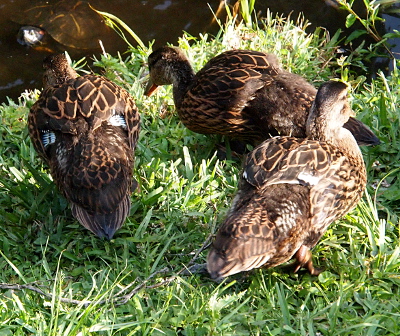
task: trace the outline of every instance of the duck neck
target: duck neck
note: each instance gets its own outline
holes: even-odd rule
[[[360,149],[354,137],[351,132],[343,127],[338,131],[338,135],[334,138],[326,142],[330,142],[333,145],[337,147],[346,151],[347,155],[352,157],[361,161],[363,161],[363,157]]]
[[[177,108],[179,109],[181,105],[184,96],[188,90],[189,86],[193,81],[195,74],[189,62],[183,62],[175,69],[172,80],[174,101]]]
[[[77,78],[78,76],[77,72],[68,66],[67,68],[61,69],[48,69],[45,73],[43,79],[44,89],[57,85],[62,84],[66,82],[71,79]]]
[[[354,137],[351,132],[343,127],[341,127],[338,129],[331,129],[327,127],[320,127],[314,126],[312,130],[309,134],[309,138],[315,140],[322,141],[327,143],[346,152],[350,156],[359,160],[363,160],[361,151]]]

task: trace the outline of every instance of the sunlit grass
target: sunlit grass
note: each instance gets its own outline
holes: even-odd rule
[[[222,29],[215,39],[205,34],[197,38],[184,34],[178,44],[188,55],[197,71],[210,57],[233,47],[259,50],[277,53],[286,69],[301,74],[317,85],[334,76],[346,75],[354,88],[352,105],[359,118],[369,125],[381,138],[382,145],[364,149],[369,181],[368,192],[356,209],[332,225],[314,250],[315,263],[326,270],[316,278],[304,273],[290,274],[281,269],[259,270],[229,278],[219,284],[200,274],[176,274],[190,263],[195,253],[216,229],[226,213],[236,189],[240,167],[240,159],[220,160],[215,146],[224,138],[195,134],[184,127],[174,112],[171,87],[162,87],[150,98],[142,95],[147,71],[146,59],[151,48],[130,48],[129,52],[115,57],[103,54],[94,64],[104,69],[105,75],[132,92],[142,116],[142,129],[136,154],[135,174],[141,188],[132,195],[131,215],[111,242],[100,241],[73,219],[66,202],[56,189],[48,172],[36,155],[27,134],[26,121],[29,108],[37,98],[38,92],[24,93],[17,103],[11,102],[0,107],[0,214],[2,224],[0,228],[0,283],[34,286],[51,295],[47,297],[27,289],[1,289],[0,304],[0,335],[300,335],[375,335],[400,334],[399,219],[400,186],[398,181],[399,171],[399,100],[400,80],[397,72],[386,78],[382,73],[368,85],[335,61],[336,39],[329,39],[320,29],[314,34],[305,33],[306,22],[269,17],[260,27],[253,29],[246,26],[222,25]],[[124,305],[115,299],[141,285],[147,279],[146,283]],[[200,253],[195,263],[204,263],[207,250]]]

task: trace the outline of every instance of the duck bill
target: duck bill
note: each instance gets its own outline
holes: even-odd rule
[[[154,85],[150,79],[146,87],[144,95],[145,94],[147,96],[151,96],[155,91],[158,87],[159,86],[155,84]]]
[[[344,128],[348,129],[353,135],[357,142],[359,146],[375,146],[380,144],[380,140],[379,139],[365,124],[358,120],[352,117],[350,117],[348,121],[344,124]]]

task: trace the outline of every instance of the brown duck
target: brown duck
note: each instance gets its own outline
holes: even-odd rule
[[[51,175],[59,189],[70,203],[73,215],[82,225],[101,238],[111,239],[116,231],[121,227],[130,211],[130,197],[133,183],[132,172],[135,148],[140,128],[140,118],[134,101],[125,90],[103,77],[92,75],[79,76],[70,66],[64,54],[47,57],[44,61],[44,88],[38,100],[31,108],[28,120],[30,137],[36,150],[50,168]]]
[[[220,227],[207,258],[207,268],[212,278],[219,278],[260,267],[273,267],[281,264],[294,257],[297,261],[296,271],[301,267],[306,267],[311,274],[315,275],[321,272],[313,267],[310,249],[315,246],[330,224],[350,211],[360,199],[366,186],[366,172],[361,152],[352,134],[343,127],[352,112],[347,101],[347,86],[341,82],[329,81],[320,87],[306,123],[307,138],[275,137],[265,141],[253,150],[247,157],[237,193],[227,217]]]
[[[186,127],[195,132],[205,134],[220,134],[244,140],[251,143],[256,144],[274,135],[288,135],[296,137],[306,137],[305,127],[309,110],[316,94],[316,89],[300,76],[283,70],[276,56],[257,51],[245,50],[232,50],[224,52],[210,60],[196,75],[189,61],[181,49],[173,47],[162,47],[151,53],[148,59],[150,78],[145,92],[148,96],[160,85],[173,84],[174,102],[180,119]],[[375,145],[379,143],[378,139],[365,124],[351,117],[345,125],[353,134],[360,145]]]

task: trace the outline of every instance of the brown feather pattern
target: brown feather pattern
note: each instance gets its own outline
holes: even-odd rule
[[[167,47],[162,47],[153,52],[148,59],[150,75],[147,92],[151,91],[157,85],[173,84],[174,101],[180,119],[186,127],[195,132],[206,134],[220,134],[244,140],[251,143],[256,144],[272,136],[281,135],[300,137],[306,137],[305,128],[306,122],[309,111],[316,94],[316,89],[300,76],[283,70],[278,59],[275,55],[249,50],[232,50],[224,52],[210,60],[196,75],[187,58],[179,48]],[[346,125],[356,138],[360,145],[375,145],[379,143],[378,138],[362,123],[351,117]]]
[[[304,266],[313,274],[318,274],[312,263],[310,249],[315,246],[330,224],[354,208],[361,197],[366,185],[366,171],[361,153],[354,138],[349,131],[342,127],[351,112],[347,105],[345,84],[337,82],[329,82],[322,85],[308,119],[308,138],[274,137],[264,142],[249,153],[244,163],[243,172],[233,204],[225,220],[220,227],[207,259],[207,266],[212,278],[218,278],[259,267],[274,267],[295,256],[299,267]],[[315,129],[320,129],[314,135]]]
[[[48,165],[54,180],[60,190],[71,204],[73,215],[87,228],[100,237],[111,239],[116,230],[120,228],[129,213],[134,151],[138,137],[140,125],[140,118],[134,101],[127,91],[103,77],[92,75],[77,77],[77,75],[63,76],[64,82],[56,76],[62,73],[60,68],[69,66],[64,56],[56,55],[45,61],[45,87],[38,100],[32,107],[28,119],[30,137],[36,150]],[[44,141],[46,134],[52,134],[53,141]],[[56,84],[51,80],[55,76]]]

